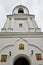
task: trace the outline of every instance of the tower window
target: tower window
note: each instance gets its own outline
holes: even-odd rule
[[[24,13],[23,9],[21,8],[19,8],[18,11],[18,13]]]
[[[29,19],[32,20],[32,18]]]
[[[23,27],[23,23],[22,25],[20,22],[19,27]]]
[[[9,18],[10,21],[12,18]]]

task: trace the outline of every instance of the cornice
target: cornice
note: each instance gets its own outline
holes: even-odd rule
[[[9,14],[11,15],[7,15],[7,17],[13,17],[11,16],[18,17],[19,15],[19,19],[21,17],[31,17],[35,18],[35,15],[29,14]]]
[[[43,32],[0,32],[0,38],[43,38]]]

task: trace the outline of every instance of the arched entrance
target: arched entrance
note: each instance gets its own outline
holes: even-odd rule
[[[13,65],[30,65],[30,62],[24,57],[21,57],[17,58],[15,62],[14,61]]]

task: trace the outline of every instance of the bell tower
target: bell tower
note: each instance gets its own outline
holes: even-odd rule
[[[0,35],[0,65],[43,65],[43,32],[41,32],[41,30],[38,26],[35,20],[35,15],[31,14],[30,13],[28,9],[28,8],[23,5],[19,5],[17,6],[13,9],[12,14],[8,15],[7,14],[7,18],[6,22],[1,30]]]
[[[8,15],[7,14],[7,19],[5,24],[1,31],[4,32],[41,32],[41,31],[37,24],[35,20],[35,15],[29,14],[29,12],[28,8],[22,5],[19,5],[17,6],[13,9],[12,14]]]

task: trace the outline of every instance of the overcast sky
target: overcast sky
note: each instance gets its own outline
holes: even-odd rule
[[[11,14],[14,7],[18,5],[26,5],[24,6],[28,7],[29,10],[31,14],[34,14],[36,18],[35,18],[37,23],[39,27],[39,29],[40,27],[43,32],[43,0],[0,0],[0,31],[6,21],[7,17],[6,19],[6,15]]]

